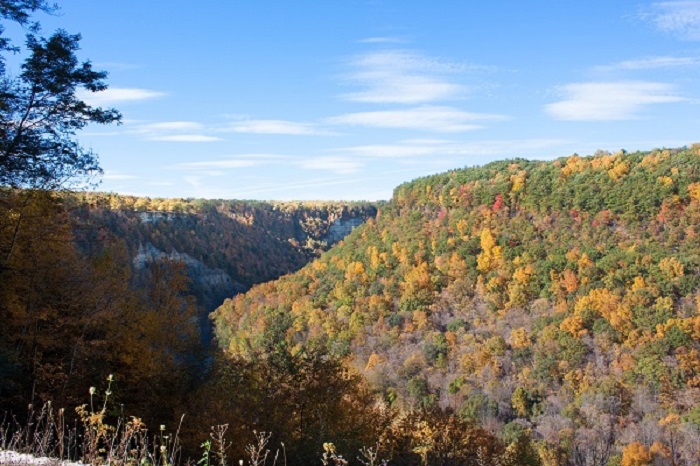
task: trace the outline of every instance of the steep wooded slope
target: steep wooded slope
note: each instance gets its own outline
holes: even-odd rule
[[[231,354],[255,359],[282,346],[296,351],[321,346],[342,357],[362,371],[387,401],[399,406],[452,407],[463,416],[495,429],[518,430],[529,428],[547,441],[553,451],[563,447],[572,455],[611,455],[611,445],[643,434],[665,442],[679,431],[686,443],[697,437],[700,420],[700,190],[700,147],[633,153],[599,153],[592,157],[573,156],[550,162],[513,160],[426,177],[398,187],[391,202],[373,219],[298,273],[259,286],[224,303],[214,314],[218,342]]]
[[[190,275],[200,297],[210,312],[226,298],[255,284],[271,280],[298,269],[325,250],[367,219],[376,215],[376,207],[368,203],[296,202],[280,202],[162,199],[139,198],[113,194],[79,195],[72,211],[78,225],[78,235],[86,250],[100,243],[100,238],[108,235],[124,242],[134,267],[138,270],[159,259],[169,259],[185,263],[190,271]]]
[[[376,214],[376,207],[370,203],[312,202],[282,202],[194,200],[138,198],[113,194],[81,195],[75,212],[77,217],[89,226],[106,227],[109,232],[126,241],[132,256],[136,256],[138,249],[147,243],[166,253],[176,251],[189,254],[209,266],[223,269],[244,286],[272,279],[296,269],[339,240],[353,228]],[[274,261],[259,260],[262,257],[274,257]]]

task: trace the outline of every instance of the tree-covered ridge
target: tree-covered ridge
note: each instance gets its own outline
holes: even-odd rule
[[[140,247],[149,243],[159,250],[169,254],[174,251],[187,254],[209,267],[220,269],[229,274],[235,283],[246,288],[254,284],[270,280],[298,269],[338,240],[336,233],[344,233],[341,226],[347,226],[347,231],[376,214],[376,206],[365,202],[276,202],[188,199],[170,199],[123,196],[115,194],[83,194],[72,197],[75,217],[83,234],[95,239],[100,233],[101,228],[124,240],[132,257],[136,256]]]
[[[281,347],[296,351],[318,347],[329,349],[363,372],[387,401],[396,406],[448,407],[504,436],[530,429],[533,436],[544,439],[540,457],[567,458],[573,464],[603,464],[633,453],[685,465],[700,462],[696,446],[700,435],[700,229],[700,146],[687,148],[630,153],[598,153],[590,157],[573,156],[549,162],[510,160],[419,179],[396,188],[392,202],[380,208],[378,216],[298,273],[259,286],[224,303],[214,314],[218,341],[231,354],[255,359]],[[575,463],[575,457],[592,458],[591,463]]]

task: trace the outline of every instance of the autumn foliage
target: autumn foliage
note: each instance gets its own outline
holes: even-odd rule
[[[700,457],[693,445],[700,439],[697,411],[700,343],[700,242],[699,159],[695,148],[631,153],[600,152],[591,157],[574,156],[549,162],[514,160],[422,178],[396,188],[392,202],[380,208],[379,215],[321,257],[298,272],[228,300],[214,313],[218,341],[228,354],[247,359],[263,349],[269,329],[285,316],[286,322],[276,336],[295,352],[320,346],[363,374],[387,404],[400,411],[439,408],[452,410],[461,419],[476,423],[506,439],[521,431],[538,440],[538,456],[547,464],[601,464],[617,461],[638,464],[651,454],[658,464],[696,464]],[[670,415],[678,416],[673,428],[660,422]],[[627,447],[644,432],[649,432],[639,446]]]

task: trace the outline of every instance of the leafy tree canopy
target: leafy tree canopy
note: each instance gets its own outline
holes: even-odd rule
[[[72,35],[60,29],[47,38],[40,35],[39,25],[30,21],[31,13],[37,10],[51,12],[57,8],[41,0],[0,0],[0,20],[16,22],[27,28],[26,48],[22,50],[4,36],[4,28],[0,25],[0,67],[0,185],[16,188],[54,189],[76,185],[101,173],[96,154],[82,147],[76,138],[76,132],[91,123],[106,124],[120,122],[121,115],[116,110],[91,107],[76,94],[81,89],[94,92],[106,90],[106,72],[93,70],[90,61],[80,62],[76,55],[79,48],[80,35]],[[25,53],[25,59],[18,74],[12,74],[5,68],[5,56],[10,53]]]

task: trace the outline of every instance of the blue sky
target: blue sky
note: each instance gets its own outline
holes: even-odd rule
[[[64,0],[59,17],[38,17],[47,31],[58,27],[83,34],[81,55],[109,73],[110,90],[85,99],[97,105],[115,106],[124,114],[123,126],[89,128],[79,136],[84,145],[97,151],[106,174],[98,190],[158,197],[373,200],[389,198],[396,184],[433,173],[513,157],[541,159],[606,150],[630,150],[681,146],[700,141],[700,1],[643,2],[629,1],[477,1],[345,0],[325,1],[205,0],[201,1]]]

